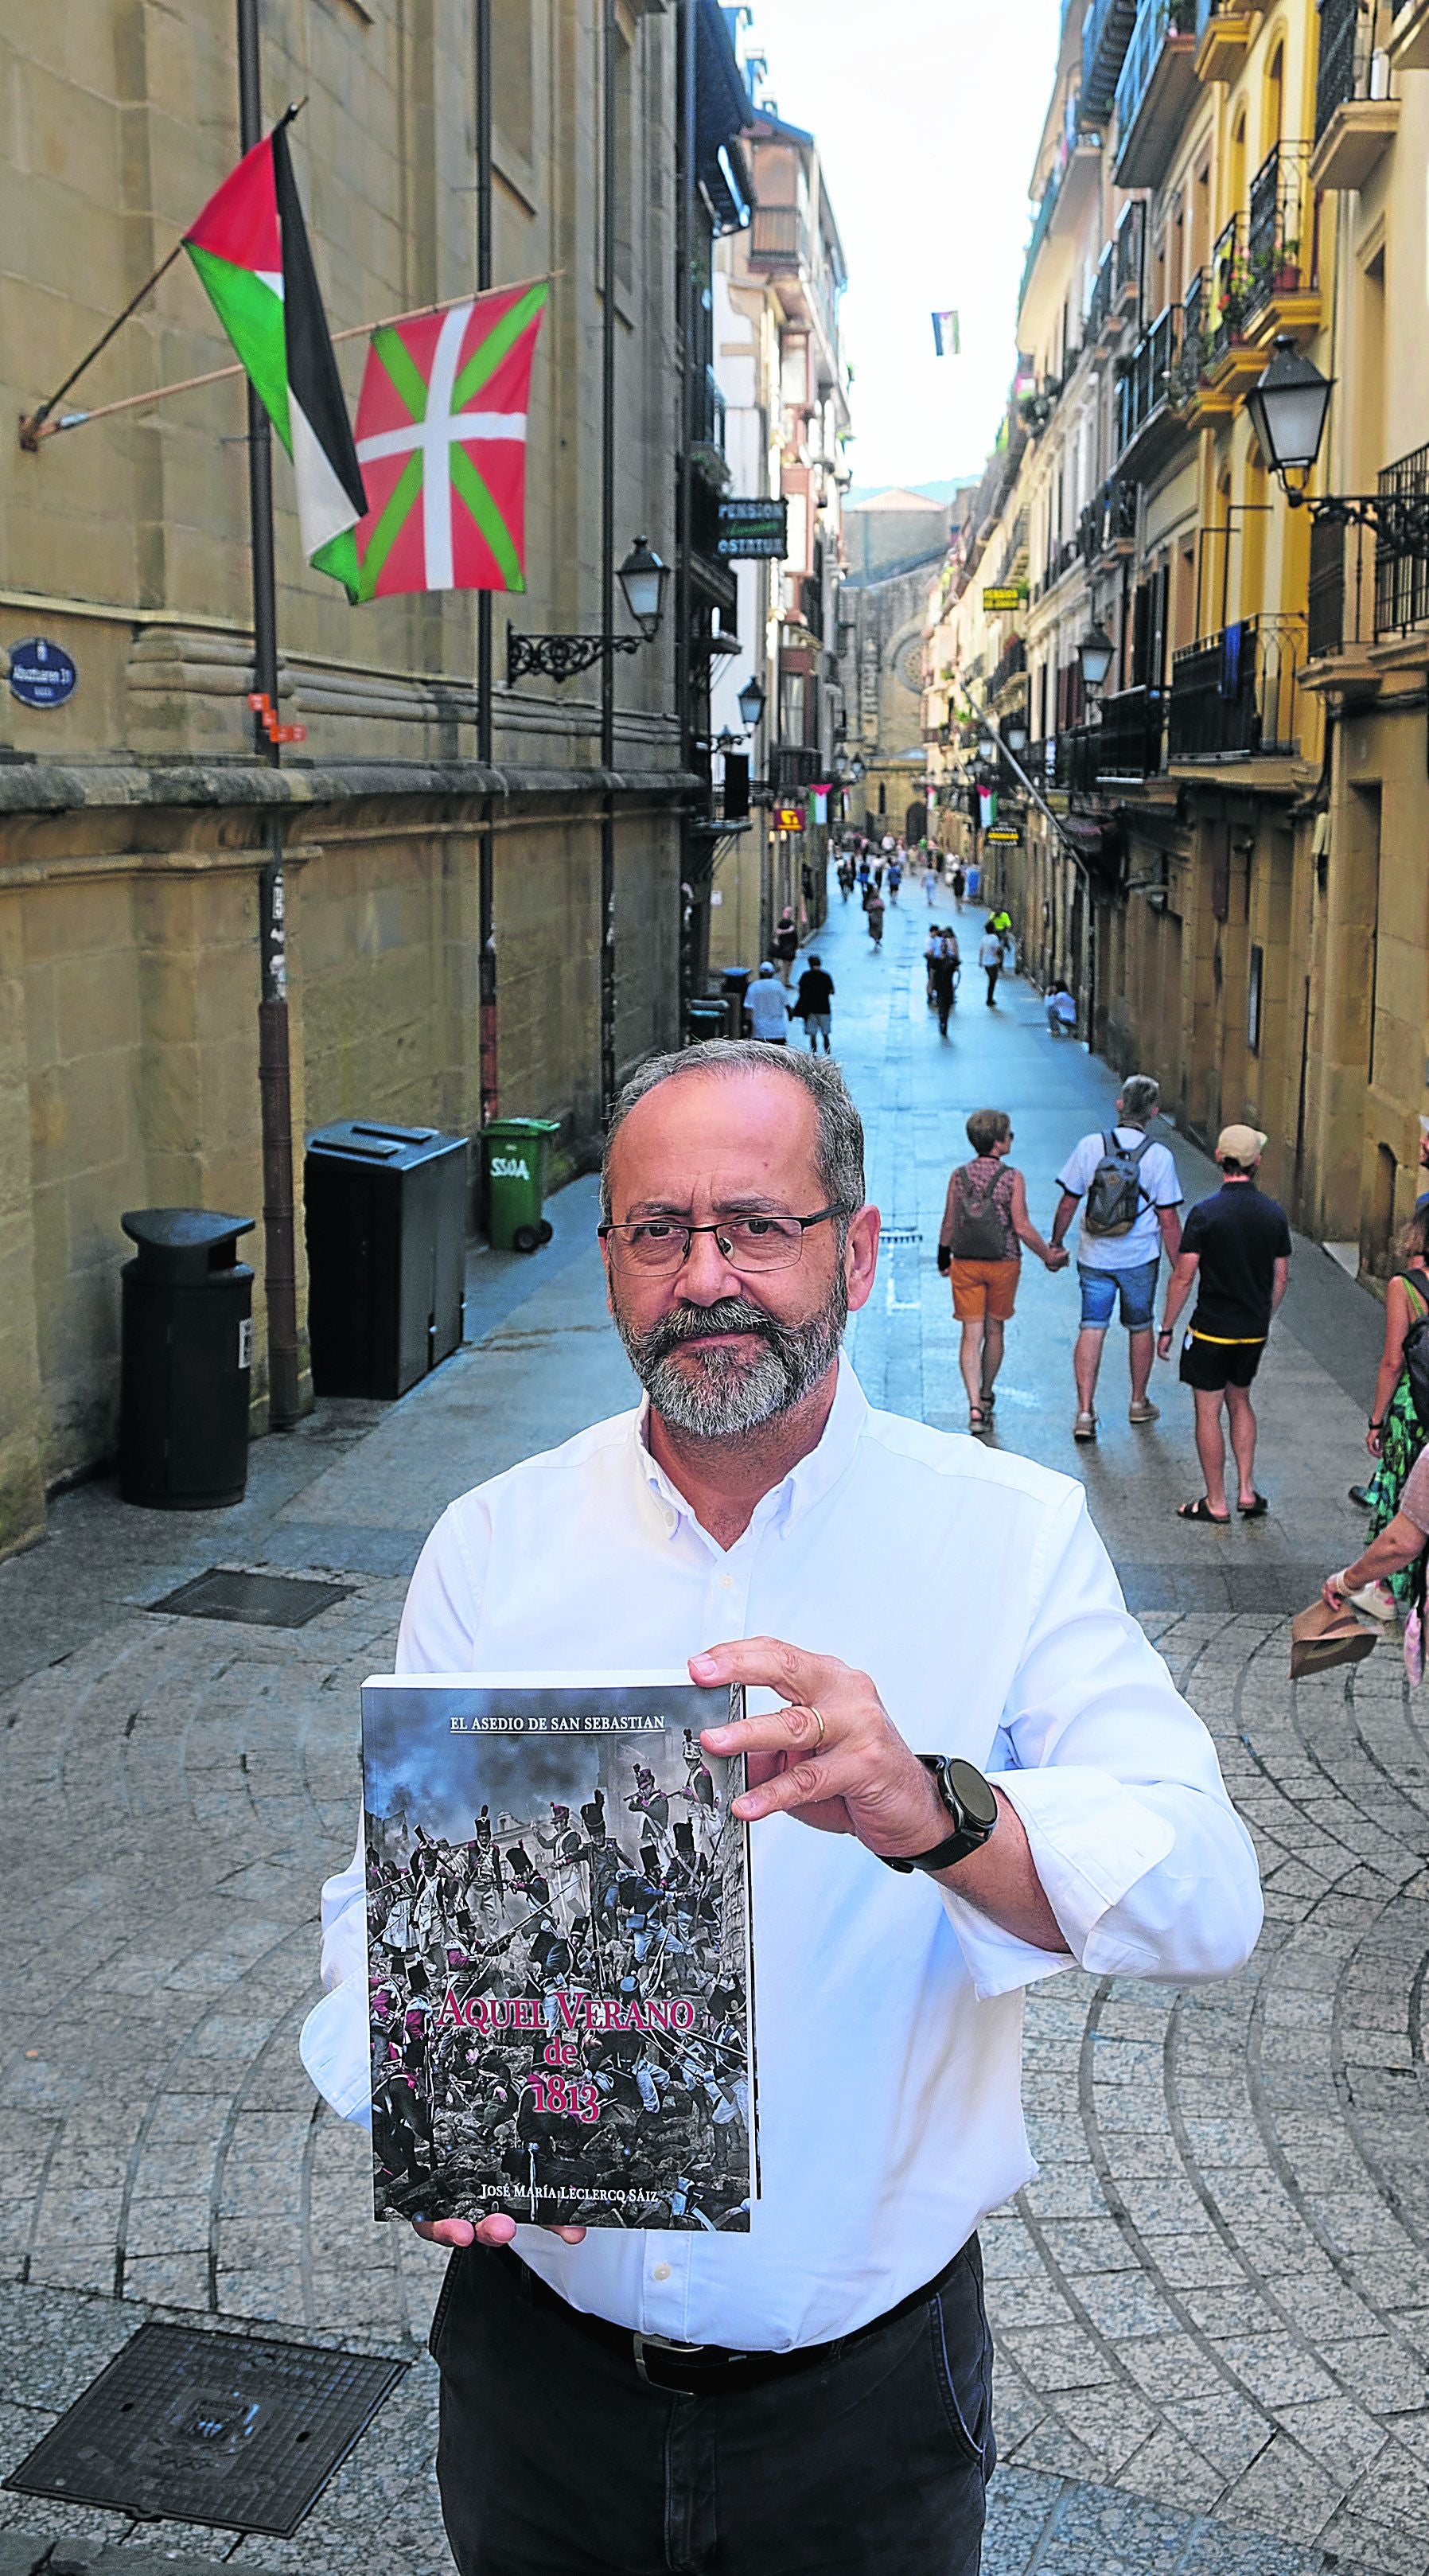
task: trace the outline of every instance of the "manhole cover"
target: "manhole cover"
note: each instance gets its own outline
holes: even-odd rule
[[[290,2537],[408,2366],[401,2361],[152,2324],[144,2326],[3,2483],[9,2489],[128,2513]]]
[[[306,1579],[254,1574],[232,1570],[212,1569],[149,1606],[152,1612],[284,1628],[298,1628],[349,1595],[354,1587]]]

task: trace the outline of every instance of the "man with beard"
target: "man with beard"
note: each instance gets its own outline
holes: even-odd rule
[[[682,2232],[520,2228],[504,2215],[423,2225],[455,2252],[433,2344],[443,2383],[439,2469],[447,2533],[463,2576],[626,2576],[634,2568],[717,2566],[728,2576],[853,2576],[916,2564],[922,2576],[973,2576],[993,2450],[976,2225],[1033,2174],[1020,2108],[1021,1988],[1076,1961],[1100,1977],[1223,1978],[1247,1957],[1261,1920],[1253,1850],[1226,1797],[1209,1738],[1127,1611],[1078,1485],[1031,1463],[869,1408],[839,1342],[874,1286],[879,1216],[864,1200],[861,1123],[829,1059],[717,1040],[643,1066],[620,1099],[607,1145],[603,1237],[612,1315],[646,1393],[645,1404],[497,1477],[450,1508],[427,1543],[408,1594],[397,1658],[402,1673],[687,1668],[697,1684],[751,1690],[746,1720],[705,1730],[706,1752],[749,1757],[735,1815],[753,1828],[761,2184],[746,2238],[701,2220],[698,2173]],[[324,1890],[326,1981],[363,1972],[361,1862]],[[324,2004],[308,2030],[307,2063],[339,2097],[347,2069],[323,2052]]]

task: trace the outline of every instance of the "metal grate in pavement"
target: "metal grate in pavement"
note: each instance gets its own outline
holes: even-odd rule
[[[3,2483],[9,2489],[132,2514],[290,2537],[406,2370],[402,2361],[149,2323],[142,2328]]]
[[[290,1629],[300,1627],[349,1595],[354,1587],[308,1579],[258,1574],[222,1569],[211,1569],[148,1607],[157,1613]]]

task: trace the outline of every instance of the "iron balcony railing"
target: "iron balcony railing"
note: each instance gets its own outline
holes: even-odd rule
[[[987,685],[988,701],[995,701],[1011,680],[1027,670],[1026,644],[1023,637],[1014,635],[995,666]]]
[[[1160,772],[1164,731],[1164,693],[1139,686],[1103,699],[1100,723],[1073,727],[1056,738],[1056,784],[1084,793],[1093,791],[1104,781],[1138,779],[1154,776]]]
[[[1055,537],[1050,540],[1043,589],[1050,590],[1065,574],[1078,559],[1079,550],[1078,539],[1075,534],[1064,538]]]
[[[1136,122],[1155,74],[1162,50],[1169,38],[1191,33],[1195,20],[1195,0],[1142,0],[1114,94],[1118,134],[1124,140]]]
[[[712,368],[707,365],[696,369],[692,389],[692,432],[695,443],[710,446],[724,453],[726,430],[726,403]]]
[[[1298,617],[1262,616],[1237,623],[1174,654],[1169,710],[1168,751],[1172,764],[1286,756],[1297,750],[1297,691],[1305,622]]]
[[[1245,237],[1245,312],[1253,316],[1278,293],[1294,292],[1311,279],[1314,269],[1312,198],[1309,183],[1310,142],[1282,140],[1272,149],[1251,181]]]
[[[1387,66],[1375,44],[1381,12],[1376,0],[1321,0],[1317,82],[1315,140],[1318,144],[1340,106],[1352,102],[1387,93]]]
[[[1197,271],[1191,280],[1183,297],[1181,334],[1178,354],[1170,372],[1169,395],[1174,406],[1181,409],[1192,399],[1202,378],[1209,354],[1209,295],[1205,272]]]
[[[1321,516],[1311,530],[1307,657],[1312,660],[1352,645],[1388,640],[1429,624],[1429,448],[1420,448],[1382,470],[1377,480],[1381,505],[1376,529]]]
[[[1142,285],[1145,224],[1145,202],[1136,198],[1124,208],[1118,222],[1114,239],[1115,265],[1114,295],[1119,301],[1133,290],[1139,307]]]
[[[776,796],[815,784],[824,773],[821,768],[821,755],[817,746],[777,745],[771,750],[769,758],[769,783]]]
[[[1111,312],[1113,299],[1115,258],[1113,246],[1109,243],[1102,253],[1088,306],[1084,332],[1084,340],[1090,344],[1098,338]]]
[[[1241,334],[1249,303],[1249,278],[1245,260],[1241,219],[1233,214],[1214,245],[1208,283],[1208,310],[1205,327],[1205,362],[1213,368]]]
[[[1167,400],[1171,373],[1180,350],[1182,318],[1181,307],[1166,307],[1137,345],[1116,387],[1115,408],[1117,454],[1122,455],[1153,415]]]

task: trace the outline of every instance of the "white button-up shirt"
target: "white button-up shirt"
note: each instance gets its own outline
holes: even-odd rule
[[[454,1502],[431,1534],[412,1580],[398,1642],[399,1673],[671,1667],[713,1643],[765,1633],[866,1670],[910,1747],[969,1758],[996,1782],[1022,1817],[1042,1884],[1075,1958],[1091,1971],[1181,1980],[1227,1976],[1249,1956],[1262,1918],[1254,1851],[1226,1796],[1211,1741],[1130,1615],[1077,1484],[1026,1461],[870,1408],[846,1360],[823,1439],[759,1505],[740,1540],[722,1551],[649,1454],[642,1411],[614,1417]],[[749,2235],[596,2230],[577,2248],[522,2225],[516,2250],[570,2302],[627,2327],[684,2341],[773,2350],[833,2338],[877,2316],[940,2271],[985,2214],[1034,2174],[1020,2105],[1022,1987],[1071,1963],[1022,1943],[934,1880],[894,1873],[861,1844],[777,1815],[751,1828],[760,2191]],[[304,2061],[325,2096],[350,2117],[368,2116],[365,1916],[361,1839],[352,1866],[323,1889],[325,1996],[304,2030]]]

